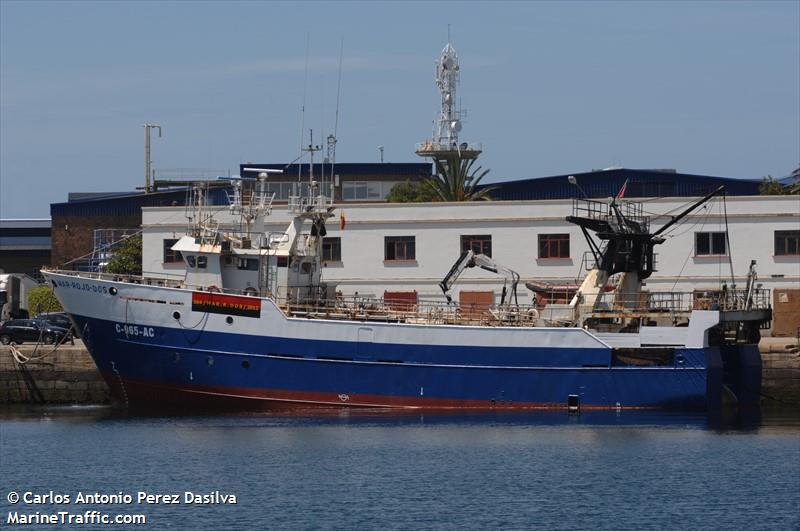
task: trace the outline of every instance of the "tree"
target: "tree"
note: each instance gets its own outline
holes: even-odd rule
[[[106,271],[113,274],[142,275],[142,237],[139,235],[133,235],[126,238],[115,244],[112,255],[106,267]]]
[[[775,179],[770,174],[763,178],[761,183],[759,186],[759,193],[762,195],[800,195],[800,167],[798,167],[789,175],[793,180],[791,184],[782,185],[781,182]],[[789,179],[785,177],[784,181],[788,181]]]
[[[464,159],[459,155],[449,155],[443,159],[435,158],[436,174],[428,182],[440,200],[445,201],[464,201],[491,200],[490,194],[494,187],[484,187],[478,188],[480,181],[489,173],[489,169],[484,170],[479,166],[473,170],[473,166],[477,159],[473,158]]]
[[[763,178],[761,183],[759,186],[759,191],[760,195],[782,195],[786,194],[786,191],[782,185],[770,175]]]
[[[408,181],[396,184],[391,190],[387,198],[388,202],[398,203],[421,202],[428,202],[437,201],[438,197],[430,185],[427,181],[419,181],[415,182]]]
[[[60,312],[64,310],[49,285],[43,284],[31,289],[28,294],[28,308],[29,314],[33,317],[40,313],[51,312]],[[41,310],[38,309],[41,304]]]
[[[786,187],[787,193],[794,195],[800,195],[800,166],[791,173],[791,178],[793,176],[794,182]]]

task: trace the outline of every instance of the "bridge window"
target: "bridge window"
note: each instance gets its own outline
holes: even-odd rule
[[[163,239],[163,263],[165,264],[178,263],[183,261],[183,259],[180,251],[174,251],[170,248],[179,240],[175,239]]]
[[[570,258],[570,234],[539,234],[538,238],[539,248],[539,258]]]
[[[259,260],[251,258],[239,258],[237,261],[237,269],[241,270],[256,271],[258,270]]]

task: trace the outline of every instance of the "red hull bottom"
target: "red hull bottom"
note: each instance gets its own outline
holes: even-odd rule
[[[471,400],[359,394],[340,394],[329,392],[292,391],[254,388],[187,385],[176,386],[138,380],[121,379],[114,373],[103,373],[104,377],[110,388],[111,394],[115,401],[127,407],[138,408],[184,408],[250,411],[322,408],[364,408],[410,410],[424,409],[509,410],[534,409],[545,410],[568,410],[566,403],[534,403],[487,400]],[[649,409],[640,407],[619,408],[612,406],[581,404],[579,408],[590,410]]]

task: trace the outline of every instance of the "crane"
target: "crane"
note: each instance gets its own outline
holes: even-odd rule
[[[471,249],[463,251],[450,270],[444,278],[439,284],[448,302],[452,303],[452,298],[449,292],[453,285],[466,268],[478,267],[496,274],[500,274],[505,276],[501,297],[500,306],[507,306],[511,304],[512,297],[514,305],[518,305],[516,289],[520,278],[518,273],[506,267],[496,263],[489,257],[483,254],[473,252]],[[510,280],[510,295],[506,301],[506,298],[509,294],[508,285]]]

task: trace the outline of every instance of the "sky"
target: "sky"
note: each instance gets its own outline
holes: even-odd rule
[[[0,218],[49,217],[49,203],[66,201],[68,192],[129,191],[144,184],[144,122],[160,123],[164,137],[153,135],[152,158],[156,171],[191,167],[236,174],[242,162],[281,163],[296,160],[311,128],[316,143],[332,132],[335,124],[340,47],[343,53],[336,157],[339,162],[378,162],[382,144],[385,162],[415,162],[414,145],[430,137],[440,101],[434,81],[434,64],[450,35],[461,62],[460,103],[468,111],[459,140],[483,143],[480,165],[491,170],[485,182],[565,174],[615,166],[634,168],[674,168],[681,172],[739,178],[784,177],[800,164],[800,2],[377,2],[220,2],[24,1],[0,0]]]

